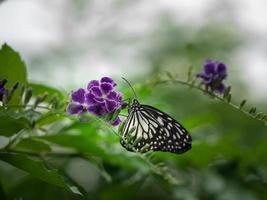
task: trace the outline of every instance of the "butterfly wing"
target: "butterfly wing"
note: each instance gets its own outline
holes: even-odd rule
[[[126,138],[130,133],[133,138],[133,141],[138,138],[142,138],[135,144],[134,143],[134,147],[138,152],[146,145],[148,145],[147,151],[151,150],[156,151],[165,151],[179,154],[188,151],[191,147],[191,137],[183,126],[174,119],[167,114],[149,105],[136,104],[131,106],[131,110],[126,120],[125,125],[122,131],[122,137]],[[132,151],[131,147],[129,147],[126,143],[122,138],[121,143],[127,150]],[[129,131],[134,128],[135,128],[133,132]]]

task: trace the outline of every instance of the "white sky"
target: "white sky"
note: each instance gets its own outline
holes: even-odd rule
[[[0,44],[6,42],[18,50],[29,65],[30,71],[30,78],[35,81],[47,82],[63,88],[71,87],[76,84],[85,83],[92,78],[107,74],[116,76],[129,75],[129,69],[132,75],[138,75],[149,68],[145,67],[146,63],[136,60],[134,56],[136,53],[134,47],[120,46],[121,50],[121,54],[115,61],[100,53],[103,50],[99,50],[90,49],[90,43],[95,44],[95,37],[99,36],[109,30],[116,30],[118,24],[120,25],[119,31],[130,36],[145,35],[158,14],[163,11],[167,11],[175,15],[178,23],[185,24],[189,23],[198,26],[204,22],[206,18],[215,15],[224,19],[227,12],[235,20],[240,29],[247,39],[247,44],[238,54],[234,60],[241,66],[244,72],[241,75],[243,79],[253,84],[249,85],[251,93],[263,98],[267,98],[267,84],[265,83],[267,72],[267,0],[230,0],[226,1],[210,0],[146,0],[133,1],[132,6],[124,7],[124,1],[114,0],[94,0],[90,1],[89,5],[84,5],[79,15],[71,14],[74,9],[71,0],[55,0],[51,1],[43,0],[8,0],[0,5]],[[52,50],[65,45],[69,41],[75,41],[74,47],[80,44],[88,43],[88,47],[87,51],[81,53],[77,52],[78,57],[72,56],[65,62],[55,61],[46,64],[54,65],[42,74],[34,70],[33,58],[47,54]],[[226,5],[227,10],[212,10],[211,4],[221,5]],[[66,73],[67,70],[72,73]]]

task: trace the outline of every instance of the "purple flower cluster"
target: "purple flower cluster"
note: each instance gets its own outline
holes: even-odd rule
[[[109,77],[103,77],[100,81],[96,80],[93,80],[88,83],[87,89],[80,88],[71,94],[71,103],[67,107],[67,112],[71,114],[80,114],[85,112],[89,112],[97,116],[101,117],[107,114],[113,113],[117,110],[125,107],[125,103],[122,99],[122,94],[113,90],[117,84]],[[118,116],[115,120],[110,122],[114,126],[118,125],[121,121]]]
[[[224,92],[225,90],[225,85],[223,84],[223,80],[225,80],[227,76],[227,68],[225,64],[224,63],[210,60],[207,60],[203,67],[204,72],[202,73],[197,74],[196,77],[199,78],[203,79],[203,83],[205,86],[207,91],[220,93],[220,94]]]
[[[0,80],[0,100],[2,103],[4,95],[8,93],[8,90],[4,87],[7,82],[7,80],[6,79]]]

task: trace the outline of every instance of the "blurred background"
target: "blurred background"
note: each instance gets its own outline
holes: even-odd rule
[[[0,7],[0,44],[7,42],[21,53],[28,66],[30,79],[37,82],[44,82],[65,89],[86,83],[91,79],[106,75],[118,77],[125,76],[130,79],[142,75],[150,73],[156,65],[160,65],[164,68],[173,68],[178,71],[190,65],[200,68],[203,61],[209,58],[223,60],[229,64],[229,69],[237,73],[228,77],[233,80],[241,80],[246,83],[248,90],[259,98],[266,98],[267,86],[264,81],[267,73],[267,48],[266,44],[267,36],[266,12],[267,4],[265,0],[252,1],[248,0],[224,0],[214,1],[210,0],[166,1],[162,0],[146,1],[140,0],[136,1],[120,0],[91,1],[83,0],[54,0],[49,2],[42,0],[9,0],[3,2]]]
[[[124,76],[134,85],[155,74],[165,71],[177,73],[181,79],[186,78],[186,73],[189,66],[194,66],[194,73],[200,71],[205,60],[212,59],[227,62],[229,73],[227,85],[232,85],[233,97],[237,102],[246,97],[252,105],[257,104],[260,111],[266,111],[267,89],[266,79],[267,71],[267,0],[247,0],[190,0],[184,1],[146,0],[55,0],[51,1],[39,0],[7,0],[0,3],[0,45],[7,43],[20,53],[27,65],[29,81],[46,84],[67,91],[86,85],[89,80],[98,79],[103,76],[111,76],[120,82],[120,77]],[[192,150],[186,154],[179,157],[167,154],[157,154],[158,158],[167,161],[170,165],[185,182],[184,186],[172,188],[151,180],[145,182],[139,192],[131,187],[113,186],[103,184],[95,169],[87,162],[76,160],[68,164],[68,172],[88,191],[98,199],[98,194],[102,192],[101,199],[115,199],[118,192],[138,195],[131,198],[148,199],[153,198],[176,199],[243,199],[248,200],[267,199],[267,176],[266,127],[261,123],[247,117],[227,106],[203,95],[197,91],[189,91],[182,86],[160,86],[141,96],[142,101],[161,108],[183,122],[192,134],[194,142]],[[116,177],[117,182],[126,176],[116,174],[109,164],[106,170]],[[28,191],[26,187],[21,186],[11,190],[17,192]],[[37,187],[42,183],[34,181],[26,183]],[[82,174],[95,174],[89,179]],[[50,188],[52,197],[57,192]],[[142,89],[137,87],[137,91],[142,93]],[[146,193],[154,191],[153,195]]]

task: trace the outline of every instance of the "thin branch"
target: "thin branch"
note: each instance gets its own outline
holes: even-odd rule
[[[155,83],[155,85],[161,84],[172,83],[176,83],[187,86],[191,88],[193,88],[203,92],[204,93],[211,96],[220,101],[226,104],[231,106],[233,108],[250,117],[251,118],[255,119],[262,122],[265,122],[265,120],[257,118],[253,115],[249,113],[250,112],[242,109],[240,109],[240,107],[236,105],[231,102],[228,102],[223,98],[213,93],[211,93],[207,91],[203,88],[194,84],[193,84],[190,82],[180,80],[176,79],[171,79],[173,80],[160,80]]]
[[[21,108],[29,107],[30,108],[37,108],[49,110],[54,110],[46,106],[41,106],[27,105],[23,106],[25,105],[14,105],[10,104],[12,105],[5,105],[4,108],[14,107]]]
[[[21,150],[9,149],[4,149],[0,150],[1,153],[11,153],[26,154],[30,156],[41,157],[50,156],[67,157],[80,157],[85,158],[85,156],[80,153],[72,153],[56,152],[37,152]]]

